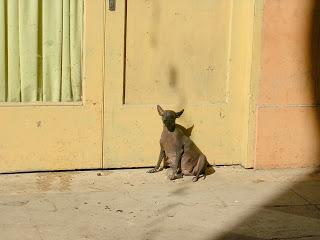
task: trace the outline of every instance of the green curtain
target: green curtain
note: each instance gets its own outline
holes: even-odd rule
[[[81,54],[82,44],[83,6],[83,0],[0,0],[0,102],[34,102],[38,101],[51,102],[58,102],[81,101],[82,97],[82,78],[81,74],[82,58]]]

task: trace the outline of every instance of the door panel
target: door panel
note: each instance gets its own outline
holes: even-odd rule
[[[180,110],[184,108],[185,112],[178,122],[188,128],[194,125],[192,138],[208,158],[209,162],[219,164],[238,164],[243,162],[246,156],[247,143],[251,58],[254,1],[214,0],[138,0],[132,1],[118,0],[116,12],[108,12],[106,16],[106,75],[105,94],[104,167],[134,167],[151,166],[155,164],[159,149],[159,140],[162,129],[161,120],[156,110],[156,105],[159,104],[166,109]],[[239,25],[245,37],[239,36]]]
[[[187,96],[185,100],[197,104],[222,103],[226,101],[228,82],[230,35],[231,9],[231,0],[218,1],[206,0],[201,1],[195,0],[184,1],[178,0],[155,1],[128,1],[127,14],[126,57],[126,67],[125,104],[172,104],[181,101],[182,93]]]
[[[83,62],[84,67],[83,88],[83,101],[80,103],[42,103],[26,104],[6,103],[0,105],[0,130],[1,134],[0,143],[0,172],[38,171],[43,170],[56,170],[77,169],[102,168],[102,138],[101,134],[102,130],[103,82],[103,78],[104,20],[104,0],[86,0],[84,6],[84,37]]]

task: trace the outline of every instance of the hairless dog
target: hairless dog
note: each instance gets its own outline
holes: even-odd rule
[[[195,182],[199,180],[201,173],[205,180],[206,174],[206,167],[211,166],[208,162],[205,155],[202,153],[194,143],[183,131],[175,122],[177,117],[178,118],[183,114],[184,110],[179,112],[175,112],[171,110],[163,110],[158,104],[157,109],[159,114],[162,118],[163,124],[163,129],[160,141],[160,153],[159,158],[157,164],[154,169],[148,171],[148,173],[154,173],[162,170],[164,168],[160,168],[163,159],[163,166],[169,165],[173,169],[173,173],[170,177],[170,180],[181,178],[185,175],[186,176],[194,176],[193,181]]]

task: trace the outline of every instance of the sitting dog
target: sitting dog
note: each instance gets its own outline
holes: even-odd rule
[[[194,182],[198,181],[201,174],[202,174],[205,180],[206,174],[206,169],[211,166],[208,162],[205,155],[200,151],[194,143],[178,126],[175,122],[177,117],[178,118],[183,114],[184,110],[176,113],[176,112],[169,110],[163,110],[158,104],[157,109],[159,114],[162,118],[163,124],[163,129],[160,142],[160,153],[159,158],[157,164],[154,169],[147,172],[149,173],[153,173],[163,170],[160,168],[162,160],[164,160],[164,166],[169,165],[172,169],[174,173],[170,176],[170,180],[181,178],[185,175],[186,176],[195,176],[193,179]]]

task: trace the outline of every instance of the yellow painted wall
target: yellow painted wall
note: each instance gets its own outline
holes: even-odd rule
[[[8,104],[0,106],[0,128],[2,136],[0,143],[0,172],[7,172],[121,167],[151,166],[155,163],[159,148],[158,143],[162,126],[161,121],[155,109],[155,104],[162,104],[164,108],[180,109],[185,107],[185,114],[178,122],[188,127],[195,123],[193,139],[208,157],[211,163],[222,164],[241,164],[247,167],[252,167],[254,162],[253,154],[255,113],[256,85],[259,73],[255,59],[259,59],[260,51],[260,19],[262,11],[262,0],[221,0],[217,1],[205,0],[200,4],[195,0],[179,0],[169,1],[182,15],[158,21],[164,26],[158,26],[159,33],[166,32],[168,36],[150,37],[150,47],[144,48],[140,41],[147,38],[139,34],[139,29],[149,28],[148,23],[143,20],[157,16],[157,11],[150,15],[143,15],[132,2],[125,8],[125,0],[118,0],[115,12],[108,11],[103,0],[85,0],[84,101],[80,104],[65,104],[61,106],[54,104],[34,105],[14,105]],[[160,90],[150,91],[148,86],[136,89],[137,85],[143,86],[148,75],[153,78],[156,72],[165,73],[163,80],[174,86],[176,79],[187,90],[185,95],[178,91],[178,99],[175,93],[166,95],[169,87],[159,85]],[[189,32],[188,24],[183,24],[184,18],[194,27],[199,38],[185,40],[186,46],[175,57],[173,48],[165,47],[165,39],[179,47],[179,40],[183,40],[183,36],[169,22],[176,18]],[[163,72],[161,63],[147,58],[150,49],[160,43],[164,44],[156,56],[174,61],[180,73],[168,64]],[[162,4],[163,18],[171,11],[167,5],[163,5],[163,0],[152,0],[154,4]],[[209,12],[207,7],[219,7],[220,11]],[[213,58],[217,67],[208,65]],[[140,1],[142,7],[146,7],[146,1]],[[143,59],[135,57],[142,52]],[[157,26],[153,26],[150,31],[155,31]],[[131,21],[126,24],[125,17]],[[192,14],[195,9],[199,14]],[[222,24],[215,22],[217,18]],[[203,92],[207,93],[204,99]]]

